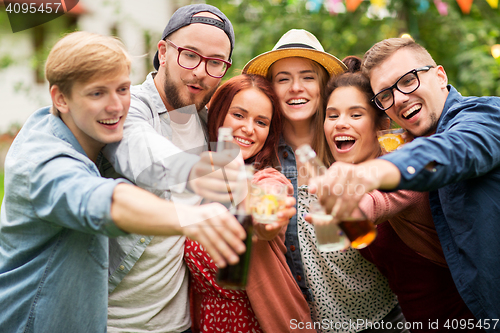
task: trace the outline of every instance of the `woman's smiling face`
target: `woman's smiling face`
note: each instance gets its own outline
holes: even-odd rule
[[[319,105],[321,97],[320,88],[320,79],[313,66],[312,60],[299,57],[291,57],[282,59],[274,63],[271,68],[272,81],[273,87],[280,101],[286,119],[291,122],[311,119],[315,114]]]
[[[225,127],[231,127],[233,130],[233,142],[239,146],[242,152],[243,159],[246,160],[254,156],[261,151],[268,136],[273,113],[273,107],[269,98],[261,91],[256,88],[250,88],[241,91],[234,96],[222,126]]]
[[[375,109],[369,102],[364,94],[358,88],[352,87],[339,87],[333,91],[328,100],[324,125],[324,129],[327,141],[335,160],[351,163],[359,163],[377,157],[380,152],[380,147],[376,136],[377,126],[377,114]]]

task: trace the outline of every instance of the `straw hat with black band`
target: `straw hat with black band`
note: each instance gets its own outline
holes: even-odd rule
[[[268,71],[272,64],[277,61],[285,58],[294,57],[301,57],[313,60],[325,68],[330,75],[337,75],[343,73],[347,68],[343,62],[334,56],[325,52],[321,44],[314,35],[307,31],[302,29],[292,29],[283,35],[272,50],[255,57],[246,64],[242,73],[251,74],[256,74],[267,77]]]

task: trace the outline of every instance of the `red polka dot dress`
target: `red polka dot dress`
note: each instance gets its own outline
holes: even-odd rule
[[[200,324],[199,325],[201,332],[211,333],[234,332],[262,332],[262,331],[253,311],[245,290],[234,290],[224,289],[216,283],[216,277],[217,267],[209,255],[199,243],[186,238],[184,258],[190,272],[191,285],[195,293],[201,295]]]

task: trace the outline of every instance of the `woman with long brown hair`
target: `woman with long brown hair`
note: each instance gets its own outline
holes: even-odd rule
[[[289,218],[295,214],[295,200],[288,197],[289,214],[284,214],[280,221],[267,225],[254,224],[254,230],[259,240],[253,243],[251,260],[246,290],[230,290],[222,288],[215,280],[217,268],[203,248],[196,242],[186,238],[185,260],[191,273],[191,283],[193,332],[237,331],[254,332],[288,332],[290,328],[290,321],[294,319],[303,322],[310,322],[309,309],[286,264],[284,240],[284,235]],[[233,143],[239,147],[243,158],[246,164],[253,164],[258,171],[254,177],[254,183],[285,183],[292,191],[290,182],[275,168],[278,164],[277,152],[278,142],[282,127],[282,113],[279,101],[270,84],[265,78],[257,75],[240,75],[230,79],[220,87],[214,95],[209,106],[208,119],[208,131],[210,142],[215,143],[217,139],[217,132],[220,127],[231,127],[233,132]],[[314,332],[312,329],[303,332]]]
[[[210,142],[216,142],[219,127],[230,127],[237,122],[241,124],[233,128],[234,143],[240,147],[245,164],[252,164],[257,171],[267,167],[274,167],[278,166],[277,149],[279,137],[282,130],[282,111],[275,93],[265,78],[257,75],[240,75],[230,79],[216,91],[209,105],[208,122],[208,134]],[[234,104],[235,97],[248,93],[250,89],[254,89],[255,94],[249,95],[248,100],[252,107],[245,110]],[[250,114],[253,110],[257,111],[256,115]],[[247,121],[252,117],[252,123]],[[265,133],[265,140],[261,140]]]

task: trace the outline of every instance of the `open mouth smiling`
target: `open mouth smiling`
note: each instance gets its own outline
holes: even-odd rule
[[[119,122],[120,118],[112,118],[110,119],[98,120],[99,123],[105,125],[114,125]]]
[[[244,138],[240,137],[234,137],[234,139],[238,142],[243,144],[244,145],[252,145],[254,142]]]
[[[287,104],[292,106],[295,105],[301,105],[306,104],[309,100],[302,98],[294,98],[296,99],[291,99],[287,101]]]
[[[356,140],[354,137],[346,135],[341,135],[334,138],[334,142],[339,152],[345,151],[349,151],[353,146],[355,144]]]
[[[408,120],[414,116],[419,113],[422,108],[422,104],[418,104],[412,107],[408,110],[403,113],[402,114],[403,119]]]

